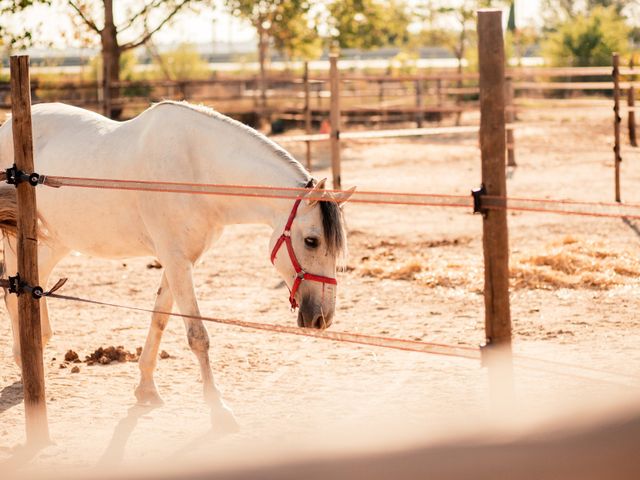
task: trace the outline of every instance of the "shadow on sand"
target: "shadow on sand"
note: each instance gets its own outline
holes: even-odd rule
[[[15,406],[23,402],[23,387],[21,381],[16,381],[12,384],[4,387],[0,392],[0,414]]]
[[[627,217],[622,217],[622,222],[626,225],[639,237],[640,237],[640,227],[636,221],[632,220]]]
[[[124,455],[124,451],[129,438],[135,429],[139,419],[146,414],[159,407],[151,405],[142,405],[136,404],[129,408],[126,416],[119,421],[115,428],[111,439],[105,451],[98,462],[98,466],[107,465],[112,466],[121,463]]]
[[[157,408],[161,408],[161,405],[142,405],[136,404],[129,408],[126,416],[119,421],[115,428],[110,441],[105,451],[97,463],[95,467],[113,467],[122,463],[127,443],[135,429],[140,418]],[[238,431],[238,427],[233,419],[233,425],[228,425],[222,426],[213,421],[213,413],[212,416],[212,429],[192,440],[175,452],[172,457],[178,458],[192,451],[195,447],[207,442],[213,442],[230,434]]]

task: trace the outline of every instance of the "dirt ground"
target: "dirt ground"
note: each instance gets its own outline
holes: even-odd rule
[[[213,468],[252,464],[269,459],[287,460],[331,452],[394,451],[410,444],[435,444],[443,439],[509,432],[513,435],[553,426],[570,416],[577,425],[587,424],[602,409],[616,410],[640,398],[640,221],[511,212],[509,218],[513,289],[511,295],[515,353],[545,361],[516,359],[516,410],[502,410],[499,423],[491,409],[486,371],[476,361],[358,346],[209,324],[215,378],[242,427],[240,433],[220,438],[212,431],[206,406],[202,400],[198,369],[179,319],[171,320],[161,346],[170,356],[159,361],[155,380],[166,405],[156,409],[136,407],[133,392],[139,373],[135,362],[60,365],[71,348],[83,359],[99,347],[120,346],[132,352],[144,344],[149,317],[145,314],[50,299],[54,336],[44,352],[50,432],[54,443],[24,465],[17,460],[16,446],[25,440],[20,374],[12,359],[10,322],[4,308],[0,313],[0,461],[18,465],[21,474],[47,476],[65,469],[83,475],[111,468],[188,468],[201,462]],[[483,342],[482,253],[482,219],[463,209],[353,205],[347,207],[350,253],[348,267],[339,277],[338,312],[332,329],[426,341],[475,346]],[[516,136],[518,167],[509,171],[508,192],[513,196],[611,202],[613,198],[612,113],[608,102],[601,107],[527,110],[520,113]],[[343,183],[365,189],[465,195],[480,182],[480,162],[476,135],[353,142],[343,148]],[[266,226],[235,226],[228,229],[195,272],[201,309],[206,315],[292,325],[296,317],[288,310],[287,293],[268,260]],[[51,278],[69,277],[62,293],[151,308],[161,271],[147,268],[150,258],[112,261],[74,255],[60,263]],[[640,203],[640,149],[631,149],[624,134],[621,195],[626,202]],[[316,177],[329,177],[327,148],[315,144]],[[290,149],[303,159],[304,145]],[[473,124],[478,119],[468,115],[463,121]]]

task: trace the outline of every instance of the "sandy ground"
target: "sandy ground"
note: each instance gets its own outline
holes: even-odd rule
[[[202,396],[198,370],[179,319],[171,320],[161,347],[171,356],[158,362],[156,381],[166,404],[154,410],[135,407],[133,392],[139,373],[135,362],[100,365],[59,368],[67,351],[72,348],[83,359],[100,346],[121,345],[132,352],[144,343],[149,318],[144,314],[55,300],[49,302],[55,335],[44,351],[50,428],[54,443],[20,468],[21,473],[47,476],[64,468],[83,475],[116,465],[125,470],[142,465],[188,469],[199,461],[215,467],[253,464],[267,458],[285,459],[373,448],[389,452],[411,444],[430,444],[459,435],[479,436],[544,428],[570,415],[579,426],[595,417],[594,410],[635,402],[640,395],[640,266],[640,222],[513,212],[509,216],[514,288],[511,298],[516,353],[549,362],[516,361],[516,411],[503,411],[498,423],[492,413],[486,372],[476,361],[356,346],[292,336],[257,332],[213,324],[209,328],[215,377],[241,425],[240,433],[219,439],[213,432]],[[340,275],[338,314],[332,329],[462,345],[479,345],[483,339],[481,218],[461,209],[390,207],[353,204],[347,208],[351,257],[346,271]],[[599,201],[613,201],[612,113],[605,103],[604,108],[524,111],[517,136],[517,168],[509,172],[508,189],[511,196]],[[465,194],[480,182],[479,152],[475,135],[459,137],[352,142],[343,149],[343,183],[371,190]],[[287,294],[268,261],[268,228],[259,226],[231,226],[197,269],[196,283],[202,311],[209,315],[292,325],[296,317],[288,311]],[[71,256],[59,264],[51,278],[69,277],[64,293],[151,308],[161,271],[145,267],[152,259],[134,259],[124,262]],[[10,322],[3,308],[0,314],[0,461],[16,462],[16,446],[25,440],[19,371],[12,361]],[[640,203],[640,149],[632,150],[624,139],[622,170],[624,201]],[[315,151],[316,177],[328,176],[328,151],[319,145]],[[302,159],[302,146],[291,151]]]

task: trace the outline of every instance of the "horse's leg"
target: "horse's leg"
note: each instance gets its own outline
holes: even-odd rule
[[[46,244],[40,244],[38,248],[38,263],[39,283],[45,290],[51,272],[55,266],[67,252],[61,248],[57,250]],[[12,323],[13,341],[13,353],[15,362],[19,367],[21,364],[19,331],[18,302],[17,296],[5,290],[5,301]],[[4,254],[5,270],[7,274],[14,275],[17,271],[16,243],[14,237],[5,237],[3,242],[4,246]],[[41,335],[43,348],[46,346],[53,334],[49,319],[47,302],[45,298],[41,298],[40,303]]]
[[[161,339],[169,318],[169,314],[157,313],[153,313],[151,323],[145,345],[139,360],[140,378],[140,382],[135,392],[138,402],[142,404],[160,405],[164,403],[157,391],[153,375],[157,363],[158,351]],[[166,273],[163,273],[154,308],[155,311],[170,312],[173,306],[173,297],[167,280]]]
[[[4,294],[5,304],[11,320],[13,339],[13,354],[15,363],[21,368],[20,340],[19,334],[18,299],[15,294],[11,293],[5,287]],[[4,236],[3,240],[4,268],[4,275],[6,277],[15,275],[17,268],[16,243],[13,237]]]
[[[199,361],[204,390],[205,399],[212,409],[212,422],[216,428],[226,431],[237,431],[237,424],[231,411],[225,404],[215,384],[209,358],[209,349],[210,343],[208,333],[201,320],[186,318],[184,320],[189,346]],[[165,267],[166,275],[175,300],[181,313],[190,316],[199,317],[200,313],[193,284],[192,273],[193,263],[185,258],[178,258],[172,256],[159,259]]]

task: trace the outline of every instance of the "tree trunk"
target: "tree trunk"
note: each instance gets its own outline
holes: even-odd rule
[[[113,12],[113,0],[103,0],[105,12],[105,24],[101,34],[101,41],[103,65],[104,112],[106,116],[115,119],[121,118],[122,108],[118,102],[119,94],[119,88],[112,88],[111,84],[120,80],[120,62],[121,50],[117,38],[117,31],[114,23]]]

